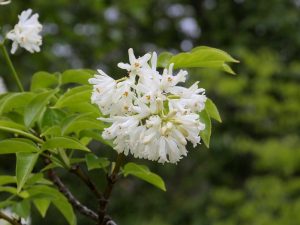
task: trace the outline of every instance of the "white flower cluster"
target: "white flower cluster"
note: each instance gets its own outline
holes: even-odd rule
[[[106,122],[112,123],[111,126],[104,130],[102,135],[104,139],[113,140],[116,150],[125,154],[132,153],[134,157],[155,160],[161,163],[169,162],[172,163],[177,163],[182,157],[187,155],[186,145],[188,140],[192,143],[194,147],[200,142],[199,132],[205,129],[205,125],[200,121],[198,113],[204,109],[206,98],[204,88],[198,88],[198,82],[187,88],[177,85],[181,82],[186,82],[187,71],[181,70],[175,75],[173,75],[173,63],[160,74],[157,70],[157,53],[148,54],[136,59],[132,49],[129,49],[129,58],[130,64],[120,63],[117,66],[128,71],[128,76],[118,80],[115,80],[99,69],[95,77],[90,79],[89,83],[93,85],[92,102],[98,105],[102,113],[107,118],[98,118]]]
[[[42,45],[42,38],[40,34],[42,27],[38,20],[39,15],[37,13],[32,15],[32,11],[33,10],[29,9],[25,11],[24,11],[18,16],[19,18],[19,22],[14,27],[14,29],[9,32],[6,36],[7,39],[9,39],[13,41],[11,52],[13,54],[15,53],[19,45],[23,48],[32,53],[41,51],[40,50],[40,46]]]

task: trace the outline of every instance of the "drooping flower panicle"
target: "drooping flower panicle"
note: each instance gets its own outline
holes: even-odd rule
[[[127,70],[129,75],[119,80],[115,80],[100,70],[89,82],[93,85],[92,103],[97,104],[102,113],[106,117],[98,118],[112,125],[105,129],[102,135],[104,139],[113,140],[115,150],[126,155],[130,153],[137,158],[143,158],[157,161],[161,163],[169,162],[172,163],[177,163],[182,157],[187,155],[187,151],[186,146],[188,141],[192,143],[194,147],[200,143],[200,139],[199,132],[205,129],[205,125],[200,120],[198,113],[204,109],[206,98],[204,88],[198,88],[198,82],[187,88],[177,85],[186,81],[187,71],[180,70],[175,76],[173,72],[173,63],[160,74],[156,67],[157,63],[157,55],[154,51],[152,54],[148,53],[141,57],[136,58],[132,49],[129,49],[129,63],[119,63],[118,67]]]
[[[19,18],[19,22],[13,27],[15,28],[8,33],[7,32],[6,38],[12,40],[13,42],[12,46],[11,53],[14,54],[19,46],[23,48],[24,48],[31,53],[38,52],[40,51],[40,47],[42,44],[42,38],[40,34],[42,30],[42,25],[38,22],[39,15],[36,13],[32,15],[32,11],[33,10],[29,9],[24,11],[17,17]]]

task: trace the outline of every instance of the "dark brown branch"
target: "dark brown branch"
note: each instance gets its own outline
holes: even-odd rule
[[[104,198],[103,197],[102,193],[98,190],[96,186],[91,180],[87,174],[83,171],[79,165],[75,165],[71,167],[70,171],[81,179],[94,194],[97,198],[98,199]]]
[[[22,225],[22,223],[18,220],[14,218],[12,218],[8,216],[4,213],[0,211],[0,219],[2,219],[8,222],[13,225]]]
[[[64,184],[53,169],[49,169],[48,172],[48,176],[51,181],[57,186],[59,190],[68,200],[73,207],[75,209],[80,213],[88,217],[93,220],[98,221],[98,215],[93,211],[78,201],[74,195],[71,192]],[[45,162],[47,165],[51,163],[51,161],[47,158],[45,158]]]
[[[115,166],[112,173],[109,175],[107,175],[107,185],[103,194],[103,198],[100,199],[99,204],[99,210],[98,214],[99,216],[98,225],[115,225],[115,221],[114,223],[110,218],[106,216],[107,214],[107,210],[108,202],[112,192],[114,185],[117,180],[119,171],[122,164],[123,164],[124,158],[125,157],[124,154],[119,154],[117,158]]]

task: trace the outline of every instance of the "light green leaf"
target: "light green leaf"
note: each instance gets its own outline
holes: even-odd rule
[[[17,123],[14,122],[10,120],[6,119],[2,118],[4,119],[0,119],[0,127],[12,128],[15,129],[25,131],[27,131],[27,129],[24,125]]]
[[[20,192],[28,178],[32,171],[37,161],[39,154],[35,153],[28,153],[20,152],[16,154],[16,169],[17,187],[17,191]]]
[[[218,122],[222,122],[222,120],[220,116],[219,112],[216,106],[211,99],[207,99],[205,103],[205,108],[210,117],[218,121]]]
[[[200,131],[200,136],[202,139],[206,147],[209,148],[211,133],[211,121],[209,115],[206,110],[202,110],[199,114],[200,118],[200,121],[205,124],[205,129],[202,131]]]
[[[14,176],[7,176],[3,175],[5,176],[0,176],[0,186],[3,185],[14,183],[16,183],[16,177]]]
[[[35,97],[32,100],[27,106],[25,109],[24,120],[25,126],[29,127],[33,125],[34,122],[38,120],[45,107],[48,103],[50,99],[57,91],[56,90],[53,90],[45,92],[39,94]]]
[[[147,166],[137,164],[133,163],[127,163],[124,167],[124,174],[125,176],[132,175],[137,177],[155,186],[164,191],[166,191],[165,183],[164,182],[161,177],[156,174],[151,172],[148,168]]]
[[[60,109],[50,108],[48,108],[43,115],[43,117],[41,120],[41,126],[43,131],[46,129],[55,125],[61,125],[61,123],[64,119],[66,117],[66,113]]]
[[[4,97],[0,100],[0,115],[4,113],[6,113],[18,108],[22,108],[26,106],[32,99],[34,97],[34,93],[23,92],[21,93],[10,93]]]
[[[11,138],[13,139],[8,139],[0,141],[0,155],[3,154],[8,154],[22,152],[26,152],[30,153],[31,152],[38,152],[39,150],[37,146],[32,142],[26,139],[16,138]]]
[[[89,84],[88,81],[88,79],[92,78],[96,72],[92,70],[84,69],[70,69],[72,70],[68,70],[64,71],[61,77],[62,84],[71,83],[85,84]]]
[[[157,67],[166,67],[168,66],[170,61],[173,56],[174,55],[168,52],[162,52],[158,57],[157,63]]]
[[[104,157],[99,158],[94,154],[90,153],[92,154],[86,154],[85,156],[85,160],[89,171],[95,169],[99,169],[104,168],[110,165],[110,161],[106,158],[102,158]]]
[[[45,142],[42,147],[44,150],[49,149],[63,148],[68,149],[74,149],[86,151],[90,151],[89,149],[77,140],[72,138],[66,137],[53,137]]]
[[[92,91],[91,86],[80,86],[78,87],[72,88],[67,91],[64,95],[62,95],[56,103],[54,107],[59,108],[67,107],[76,104],[84,102],[90,102],[91,94]]]
[[[50,127],[45,130],[40,136],[42,137],[51,136],[61,136],[62,134],[61,127],[59,125],[55,125],[55,126]]]
[[[80,131],[88,129],[98,130],[102,131],[105,127],[105,125],[100,121],[95,118],[89,118],[85,116],[77,116],[63,125],[63,130],[62,128],[63,135],[66,135],[74,132],[74,133],[78,134]]]
[[[53,203],[56,207],[62,214],[68,222],[71,225],[75,225],[77,224],[76,217],[75,215],[72,207],[67,200],[63,201],[61,200],[63,199],[58,199],[60,200],[54,200],[52,201]]]
[[[30,90],[33,91],[40,89],[47,88],[53,88],[58,85],[58,78],[56,75],[43,71],[42,71],[35,73],[32,77],[32,78]]]
[[[19,193],[17,192],[17,188],[13,187],[4,186],[0,186],[0,192],[6,192],[10,193],[14,195],[16,195],[22,198],[28,198],[29,196],[28,192],[27,191],[23,191]]]
[[[164,59],[164,63],[159,66],[165,66],[174,63],[174,69],[183,68],[211,68],[223,70],[228,73],[235,74],[232,70],[227,63],[238,63],[238,61],[232,57],[227,53],[223,51],[218,49],[205,46],[201,46],[193,49],[190,52],[180,53],[171,57],[164,52],[162,58]]]
[[[33,200],[33,202],[35,206],[39,212],[42,217],[44,218],[46,215],[46,213],[51,203],[52,202],[48,199],[46,199],[40,198],[42,199],[37,199]]]

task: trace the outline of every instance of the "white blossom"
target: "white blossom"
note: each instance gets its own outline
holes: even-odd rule
[[[160,74],[156,67],[157,65],[157,57],[156,53],[148,53],[141,57],[135,57],[132,49],[129,49],[129,63],[119,63],[118,66],[123,69],[127,70],[128,75],[119,80],[115,80],[100,70],[89,82],[93,85],[92,102],[98,105],[100,110],[105,117],[99,119],[111,125],[104,130],[102,135],[105,140],[113,140],[115,150],[126,155],[131,154],[137,158],[143,158],[156,161],[163,163],[168,162],[173,163],[177,163],[182,157],[187,155],[186,145],[189,141],[195,146],[200,143],[200,139],[199,132],[205,129],[205,125],[200,120],[198,113],[204,109],[206,98],[204,89],[198,87],[198,82],[194,83],[191,87],[187,88],[177,85],[186,82],[187,71],[181,70],[174,76],[173,63]]]
[[[4,5],[12,3],[11,2],[11,0],[0,0],[0,5]]]
[[[19,18],[19,22],[13,27],[15,28],[8,33],[7,32],[6,38],[12,40],[13,42],[12,46],[11,53],[14,54],[19,46],[23,48],[24,48],[31,53],[38,52],[40,51],[40,47],[42,44],[42,38],[40,34],[42,27],[38,20],[39,15],[36,13],[32,15],[32,11],[33,10],[29,9],[24,11],[17,17]]]

